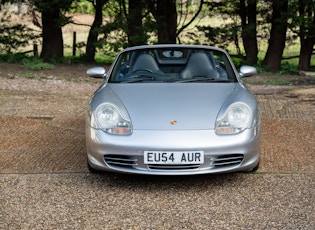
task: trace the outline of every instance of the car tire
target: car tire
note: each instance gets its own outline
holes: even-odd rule
[[[258,170],[260,162],[258,162],[257,165],[247,172],[256,172]]]
[[[98,174],[103,172],[92,167],[91,166],[89,163],[90,162],[87,162],[87,166],[90,173],[96,174],[97,173]]]

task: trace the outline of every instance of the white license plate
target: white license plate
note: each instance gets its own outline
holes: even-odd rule
[[[144,163],[147,164],[203,164],[204,162],[204,152],[202,151],[186,151],[180,152],[160,151],[145,151],[144,154]]]

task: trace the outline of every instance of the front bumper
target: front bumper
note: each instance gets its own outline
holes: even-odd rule
[[[248,129],[236,135],[216,135],[213,130],[195,130],[177,131],[157,130],[153,131],[149,130],[134,130],[133,134],[129,136],[117,136],[107,134],[100,130],[96,130],[86,125],[86,141],[88,162],[92,168],[99,170],[126,173],[157,175],[188,175],[214,173],[222,173],[242,171],[250,171],[259,163],[260,151],[260,125],[252,129]],[[204,164],[170,165],[150,165],[144,164],[144,151],[204,151]]]

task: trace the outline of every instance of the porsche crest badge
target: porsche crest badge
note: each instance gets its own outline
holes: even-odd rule
[[[177,121],[176,120],[172,120],[171,119],[170,124],[175,125],[177,124]]]

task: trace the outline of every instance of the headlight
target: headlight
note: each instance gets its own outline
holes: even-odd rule
[[[215,130],[217,134],[236,134],[241,132],[247,128],[249,126],[251,118],[251,111],[247,105],[243,103],[235,103],[231,105],[230,105],[227,110],[225,114],[221,117],[217,119],[216,124]]]
[[[124,135],[128,135],[132,133],[132,129],[130,120],[122,115],[116,106],[110,103],[103,103],[96,108],[95,115],[97,126],[105,132],[110,133],[108,134]]]

